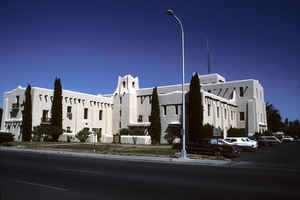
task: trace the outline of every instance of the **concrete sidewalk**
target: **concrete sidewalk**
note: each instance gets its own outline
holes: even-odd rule
[[[193,165],[197,165],[216,166],[227,166],[232,162],[229,160],[220,160],[198,159],[191,159],[189,158],[185,159],[179,158],[161,157],[139,156],[114,155],[104,154],[94,153],[72,152],[63,151],[49,150],[41,150],[29,149],[13,147],[0,147],[0,151],[17,152],[31,153],[46,154],[62,156],[89,158],[107,159],[114,160],[142,162],[163,163],[168,164]]]

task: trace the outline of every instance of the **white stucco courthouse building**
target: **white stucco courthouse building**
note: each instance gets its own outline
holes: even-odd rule
[[[101,131],[102,135],[101,142],[112,142],[113,135],[119,133],[120,129],[124,128],[139,127],[145,130],[145,134],[147,134],[147,128],[150,124],[149,120],[151,116],[151,101],[153,88],[139,88],[139,81],[138,77],[134,78],[130,74],[123,77],[118,76],[118,81],[116,89],[113,94],[105,95],[94,95],[65,90],[63,90],[63,127],[67,132],[60,138],[62,139],[67,135],[74,135],[84,128],[89,128],[90,131],[98,132]],[[241,128],[245,128],[249,136],[253,135],[256,132],[261,132],[267,129],[266,110],[266,106],[264,100],[264,91],[262,86],[258,80],[249,79],[249,80],[230,81],[226,82],[225,78],[218,74],[199,75],[201,88],[204,122],[212,125],[223,130],[225,138],[227,135],[227,131],[230,127]],[[157,87],[160,107],[161,126],[162,128],[161,137],[161,142],[166,143],[164,137],[167,127],[181,123],[182,112],[181,85],[177,85],[161,86]],[[25,99],[25,92],[26,88],[19,87],[3,94],[3,117],[1,127],[3,131],[10,132],[14,134],[16,140],[21,140],[22,109],[23,111],[22,103]],[[32,97],[32,123],[33,127],[37,126],[44,123],[49,123],[51,118],[51,108],[53,97],[53,90],[45,89],[36,87],[32,87],[31,93]],[[140,136],[137,143],[149,143],[149,137]],[[189,90],[188,82],[184,87],[186,97]],[[120,137],[126,142],[127,137]]]

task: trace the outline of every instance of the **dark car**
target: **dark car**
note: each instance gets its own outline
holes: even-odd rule
[[[214,155],[218,156],[221,155],[230,158],[238,157],[240,154],[240,150],[238,147],[229,145],[221,145],[216,143],[215,139],[202,139],[204,140],[200,140],[195,143],[190,143],[186,144],[186,149],[187,153],[204,154],[210,155]],[[177,149],[181,149],[182,144],[177,144],[179,145],[175,145],[176,150]]]
[[[259,146],[271,146],[275,144],[279,144],[282,142],[279,139],[274,136],[261,136],[257,138],[257,139]]]

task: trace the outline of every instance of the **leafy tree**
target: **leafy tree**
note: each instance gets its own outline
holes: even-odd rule
[[[1,107],[0,110],[0,129],[1,131],[1,127],[2,119],[3,109]]]
[[[29,141],[31,140],[32,128],[32,102],[31,91],[31,87],[32,86],[28,85],[25,92],[25,97],[24,108],[22,116],[22,140],[25,141]]]
[[[194,73],[191,80],[190,85],[189,96],[188,113],[189,121],[188,134],[189,142],[193,142],[197,141],[197,140],[205,137],[205,135],[203,135],[201,131],[203,128],[203,110],[202,99],[200,91],[201,88],[199,78],[197,73]]]
[[[278,110],[271,104],[268,104],[267,102],[266,107],[267,120],[268,130],[271,132],[277,132],[282,130],[282,127],[281,116]]]
[[[47,141],[58,141],[58,139],[60,135],[59,133],[64,131],[58,127],[50,125],[39,125],[41,126],[34,127],[34,131],[33,132],[34,138],[36,141],[40,141],[43,138],[47,138]]]
[[[161,129],[160,112],[159,102],[158,97],[157,88],[156,86],[153,90],[152,96],[151,113],[151,117],[150,122],[151,122],[149,130],[149,133],[151,137],[151,143],[154,144],[160,144],[161,133]]]
[[[82,130],[75,135],[76,138],[80,140],[80,142],[85,143],[88,138],[90,134],[92,134],[87,128],[83,128]]]
[[[63,133],[62,124],[62,89],[61,82],[59,78],[56,78],[55,81],[54,88],[54,92],[52,105],[51,114],[51,125],[54,129],[55,126],[55,130],[59,131],[58,133],[54,134],[53,133],[54,137],[53,140],[56,141],[58,140],[59,136]]]
[[[300,137],[300,121],[298,120],[293,120],[295,121],[290,121],[286,131],[285,134],[288,135],[296,137]]]

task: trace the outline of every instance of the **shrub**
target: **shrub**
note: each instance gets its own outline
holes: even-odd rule
[[[88,136],[92,133],[88,131],[89,130],[85,128],[83,129],[79,132],[77,133],[75,137],[81,141],[79,142],[84,142],[82,143],[86,142],[87,138],[88,140]]]
[[[247,137],[247,136],[246,132],[244,128],[238,129],[240,128],[230,128],[227,132],[227,137]]]
[[[135,145],[137,141],[137,137],[133,136],[135,137],[132,137],[132,138],[134,145]]]
[[[58,141],[59,136],[60,136],[63,131],[63,130],[58,127],[50,125],[42,125],[34,127],[33,136],[34,134],[34,140],[36,141],[40,141],[44,136],[44,140],[47,141]]]
[[[164,139],[166,139],[168,143],[169,144],[173,144],[173,143],[175,139],[175,138],[179,137],[177,138],[181,138],[181,126],[179,125],[180,126],[169,125],[166,131],[167,133],[164,137]]]
[[[127,128],[124,128],[120,129],[120,135],[129,135],[129,132]]]
[[[6,132],[0,132],[0,144],[3,143],[11,142],[14,141],[14,135],[12,133]]]

